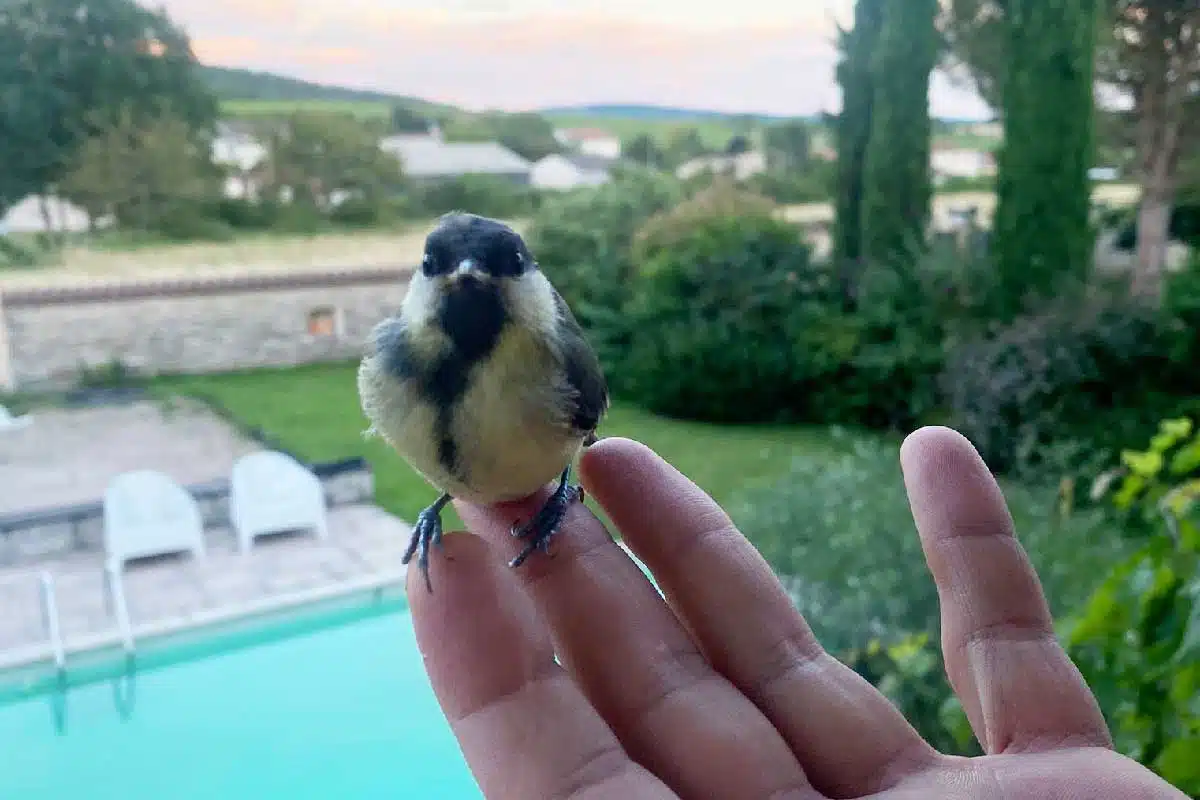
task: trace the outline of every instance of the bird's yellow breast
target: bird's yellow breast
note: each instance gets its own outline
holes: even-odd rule
[[[582,438],[570,428],[565,400],[567,390],[558,374],[553,354],[546,341],[527,328],[511,325],[506,326],[490,356],[472,367],[467,390],[455,405],[449,428],[461,467],[461,477],[450,473],[440,461],[436,422],[439,411],[419,394],[418,387],[386,374],[376,357],[365,359],[359,374],[359,390],[374,427],[412,467],[438,488],[464,500],[487,504],[526,497],[556,478],[581,448]]]

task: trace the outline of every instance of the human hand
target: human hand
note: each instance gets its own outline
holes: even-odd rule
[[[716,800],[851,798],[1020,798],[1024,800],[1185,797],[1148,770],[1111,750],[1110,736],[1093,696],[1055,638],[1040,584],[1016,538],[1000,489],[971,444],[952,430],[927,427],[910,436],[901,449],[901,465],[920,539],[941,600],[942,645],[949,678],[987,755],[975,759],[944,755],[931,748],[878,690],[823,650],[769,567],[713,500],[647,448],[630,440],[606,439],[589,448],[581,460],[581,480],[659,583],[667,602],[585,506],[574,504],[548,556],[533,558],[517,571],[503,563],[519,546],[508,533],[513,518],[528,516],[545,495],[524,502],[517,512],[459,506],[459,513],[477,535],[449,534],[432,566],[435,593],[427,593],[419,573],[410,572],[408,588],[416,632],[435,692],[484,795],[491,800],[702,798]]]

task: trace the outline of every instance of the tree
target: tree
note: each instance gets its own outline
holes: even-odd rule
[[[834,124],[837,156],[834,245],[835,258],[844,275],[857,268],[862,255],[862,190],[865,156],[871,129],[871,112],[873,97],[871,59],[878,37],[883,14],[884,0],[857,0],[853,29],[840,31],[839,40],[841,58],[837,67],[837,79],[842,91],[842,109]],[[846,285],[847,295],[851,289]]]
[[[939,44],[936,26],[938,0],[909,0],[885,5],[879,36],[870,66],[872,92],[870,130],[864,160],[862,199],[862,253],[868,261],[883,264],[907,257],[911,247],[924,241],[932,192],[929,173],[931,130],[928,99],[931,73],[937,61]]]
[[[999,311],[1004,317],[1019,314],[1028,296],[1047,297],[1062,288],[1064,280],[1073,279],[1078,285],[1086,279],[1091,264],[1090,189],[1088,173],[1093,151],[1093,85],[1097,0],[1009,0],[1006,49],[1009,65],[1002,80],[1004,141],[998,154],[997,207],[995,214],[994,249]]]
[[[448,124],[445,132],[448,139],[463,141],[496,141],[528,160],[535,161],[562,149],[554,134],[554,126],[543,116],[530,112],[512,114],[497,112],[483,114],[460,115]]]
[[[335,194],[347,191],[367,203],[376,203],[403,187],[403,173],[400,161],[380,149],[376,136],[359,120],[350,114],[302,110],[291,115],[288,121],[271,139],[269,162],[272,188],[276,190],[290,189],[293,201],[323,211],[329,210],[335,203]]]
[[[1153,298],[1161,293],[1171,203],[1179,184],[1176,177],[1181,156],[1195,149],[1200,136],[1200,5],[1194,0],[1101,0],[1102,24],[1097,27],[1096,80],[1123,92],[1132,102],[1130,141],[1135,150],[1135,173],[1142,188],[1134,291]],[[1006,23],[1009,3],[998,0],[953,0],[942,24],[956,65],[965,71],[986,100],[997,106],[1002,92],[1008,42]],[[1122,137],[1113,130],[1115,140]]]
[[[399,134],[408,133],[424,133],[430,129],[430,120],[407,105],[397,104],[390,109],[390,132]]]
[[[748,152],[751,148],[751,142],[748,135],[739,133],[731,136],[726,145],[725,152],[729,155],[737,155]]]
[[[704,155],[708,150],[700,133],[695,127],[687,126],[673,129],[668,137],[664,150],[664,155],[668,163],[677,166],[697,157]]]
[[[664,165],[665,157],[662,149],[654,137],[644,132],[635,135],[622,144],[622,153],[626,159],[646,167],[658,169]]]
[[[188,124],[172,116],[140,117],[128,106],[120,110],[115,122],[95,122],[98,132],[83,143],[61,183],[62,193],[87,211],[93,220],[110,215],[120,223],[143,230],[153,230],[163,220],[214,195],[217,189],[218,174],[204,149],[196,141]]]
[[[766,156],[771,169],[783,172],[801,172],[806,166],[810,156],[811,137],[807,123],[798,119],[779,122],[769,126],[764,131],[764,147]]]
[[[202,81],[187,36],[164,13],[149,10],[130,0],[8,0],[0,10],[0,53],[11,54],[0,59],[0,151],[10,154],[0,175],[0,205],[53,186],[73,164],[79,147],[101,128],[114,122],[126,108],[139,113],[169,113],[196,131],[208,130],[216,118],[217,103]]]
[[[1132,96],[1137,117],[1135,141],[1135,167],[1142,190],[1138,214],[1138,242],[1132,289],[1135,294],[1158,299],[1162,293],[1172,204],[1179,185],[1177,177],[1182,156],[1200,143],[1200,5],[1194,0],[1116,0],[1113,16],[1113,47],[1103,49],[1110,56],[1100,61],[1103,78],[1125,88]]]

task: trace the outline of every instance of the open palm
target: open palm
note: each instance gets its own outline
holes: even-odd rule
[[[497,800],[701,798],[715,800],[850,798],[1017,798],[1032,800],[1079,798],[1184,798],[1154,774],[1112,751],[1109,734],[1092,694],[1055,638],[1041,586],[1017,540],[1000,489],[971,444],[951,429],[927,427],[909,437],[900,455],[911,506],[942,606],[942,643],[949,679],[988,755],[972,759],[935,752],[876,689],[822,649],[769,567],[713,500],[647,448],[630,440],[607,439],[591,447],[580,463],[583,482],[663,589],[665,600],[584,505],[574,506],[549,558],[537,557],[516,571],[503,563],[518,547],[508,533],[514,518],[527,516],[544,496],[504,509],[458,508],[475,535],[449,534],[432,570],[434,593],[410,573],[409,594],[418,638],[436,694],[485,796]]]

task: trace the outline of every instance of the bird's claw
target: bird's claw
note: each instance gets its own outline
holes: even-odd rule
[[[433,592],[429,572],[429,553],[432,546],[441,546],[442,540],[442,523],[440,517],[440,509],[431,508],[426,509],[419,513],[414,525],[409,545],[402,559],[403,565],[408,565],[412,559],[413,555],[417,554],[417,563],[422,572],[428,591]]]
[[[574,502],[584,500],[584,489],[580,486],[572,486],[564,481],[527,523],[514,525],[510,533],[517,539],[529,539],[522,551],[508,563],[511,568],[519,567],[536,549],[548,554],[551,540],[558,530],[569,506]]]

